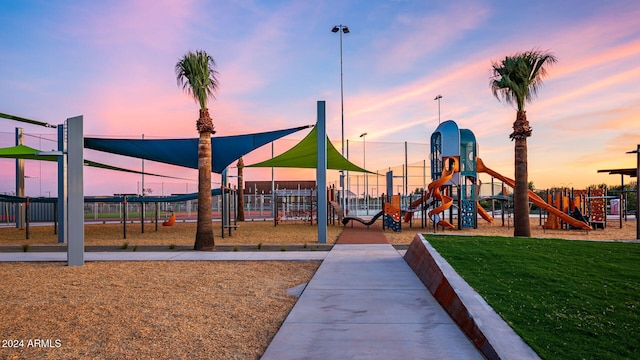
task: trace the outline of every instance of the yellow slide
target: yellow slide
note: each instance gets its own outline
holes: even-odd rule
[[[548,204],[541,198],[531,190],[528,190],[529,200],[537,206],[560,218],[563,221],[573,226],[574,227],[586,230],[592,230],[590,225],[582,221],[576,219]],[[514,189],[515,186],[515,181],[500,174],[485,166],[483,162],[480,158],[476,158],[476,166],[477,172],[483,172],[502,181]]]

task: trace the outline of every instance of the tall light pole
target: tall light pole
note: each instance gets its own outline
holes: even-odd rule
[[[344,121],[344,103],[343,68],[343,60],[342,33],[346,34],[350,32],[348,26],[340,24],[333,27],[331,31],[334,33],[339,33],[340,45],[340,66],[341,88],[341,153],[343,157],[345,153]],[[342,208],[345,209],[345,197],[344,174],[344,170],[342,170],[341,173],[342,197],[341,195]]]
[[[442,95],[438,95],[433,99],[438,101],[438,124],[440,124],[440,100],[442,99]]]
[[[368,173],[365,172],[365,179],[364,183],[365,191],[365,199],[366,215],[369,215],[368,196]],[[366,171],[366,137],[367,133],[365,132],[360,135],[360,137],[363,138],[363,167]]]

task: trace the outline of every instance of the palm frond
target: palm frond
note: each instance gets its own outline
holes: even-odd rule
[[[186,53],[183,58],[179,60],[175,67],[178,86],[182,87],[185,92],[192,97],[203,109],[207,107],[207,100],[210,98],[215,99],[215,92],[218,87],[217,72],[215,69],[215,62],[213,58],[204,51],[198,49],[198,51]]]
[[[509,104],[516,105],[519,111],[524,111],[525,103],[532,101],[537,95],[538,90],[542,84],[542,80],[547,74],[545,65],[557,62],[556,58],[553,54],[536,49],[506,57],[499,62],[492,63],[492,74],[490,84],[493,95],[499,100],[503,100]]]

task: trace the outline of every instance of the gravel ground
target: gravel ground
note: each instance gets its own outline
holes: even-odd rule
[[[0,359],[256,359],[260,357],[295,303],[296,298],[286,295],[286,289],[309,282],[320,262],[124,262],[106,263],[88,262],[82,267],[68,267],[61,263],[0,263],[1,290],[0,295],[0,340],[18,340],[19,348],[0,347]],[[89,225],[85,226],[85,244],[90,245],[107,245],[120,246],[126,242],[132,247],[136,245],[194,245],[195,223],[179,223],[171,227],[159,227],[158,233],[152,224],[147,224],[143,235],[139,224],[127,224],[127,239],[123,239],[123,224]],[[309,225],[288,223],[274,227],[272,223],[241,223],[231,237],[222,238],[218,228],[215,237],[217,245],[240,244],[315,244],[317,228]],[[12,228],[0,228],[0,245],[54,245],[58,242],[52,226],[33,226],[29,229],[30,240],[25,240],[25,231]],[[329,242],[333,243],[342,230],[342,226],[331,226],[329,230]],[[34,347],[34,340],[42,340],[53,348]]]
[[[308,282],[319,266],[318,262],[91,262],[81,267],[67,267],[60,263],[1,263],[0,324],[0,359],[256,359],[260,357],[295,303],[296,298],[285,294],[286,289]],[[18,348],[7,348],[6,340],[19,340]],[[34,339],[52,347],[39,347]]]
[[[260,357],[295,303],[297,298],[285,295],[286,289],[308,282],[319,266],[319,262],[112,262],[104,263],[88,262],[82,267],[68,267],[61,263],[0,263],[0,359],[187,359],[256,359]],[[127,224],[127,239],[123,239],[123,224],[89,225],[85,227],[85,244],[90,245],[192,245],[195,237],[195,223],[179,223],[171,227],[160,227],[156,233],[154,224],[146,224],[144,235],[140,230],[140,224]],[[215,229],[216,245],[249,245],[266,244],[295,245],[316,243],[317,227],[303,224],[285,223],[274,228],[273,223],[243,222],[231,237],[221,238],[219,228]],[[627,221],[621,230],[618,222],[610,222],[606,229],[593,231],[563,230],[543,231],[536,220],[532,220],[532,236],[574,239],[609,240],[635,240],[635,221]],[[57,240],[52,227],[31,226],[29,240],[25,240],[25,231],[12,228],[0,228],[0,245],[55,245]],[[445,232],[451,234],[512,235],[513,228],[481,222],[478,229]],[[434,232],[430,229],[409,228],[405,226],[402,233],[385,232],[392,244],[409,244],[416,232]],[[333,243],[342,230],[342,226],[329,226],[329,243]]]
[[[154,224],[145,224],[145,232],[141,233],[141,227],[140,223],[127,224],[126,231],[126,240],[124,236],[124,226],[120,224],[93,224],[85,226],[85,245],[98,245],[121,246],[126,243],[130,247],[137,245],[184,245],[193,246],[196,232],[196,224],[192,222],[178,223],[169,227],[158,226],[157,232]],[[221,235],[220,223],[214,223],[214,236],[216,245],[282,245],[295,244],[300,245],[317,243],[317,227],[302,223],[281,223],[275,227],[272,222],[249,222],[238,223],[238,230],[233,230],[230,237],[226,231],[224,239]],[[57,245],[57,235],[55,235],[53,226],[30,226],[29,231],[29,239],[26,239],[26,230],[13,227],[0,228],[0,246],[7,245]],[[334,243],[344,227],[337,226],[328,226],[328,244]]]

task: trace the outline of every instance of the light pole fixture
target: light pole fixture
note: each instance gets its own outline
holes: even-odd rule
[[[440,124],[440,100],[442,99],[442,95],[438,94],[440,95],[438,95],[433,99],[438,101],[438,124]]]
[[[343,58],[342,33],[346,34],[350,32],[348,26],[340,24],[333,27],[331,31],[334,33],[339,33],[340,45],[340,69],[341,91],[341,153],[343,157],[345,153],[344,121],[344,98],[343,65]],[[344,177],[344,170],[342,170],[340,177],[341,177],[342,193],[341,202],[342,200],[342,208],[345,208],[344,194],[345,196]]]
[[[365,201],[366,215],[369,215],[368,197],[368,173],[365,172],[364,186],[365,188]],[[369,135],[365,132],[360,135],[360,136],[363,140],[363,167],[366,171],[366,136]]]

